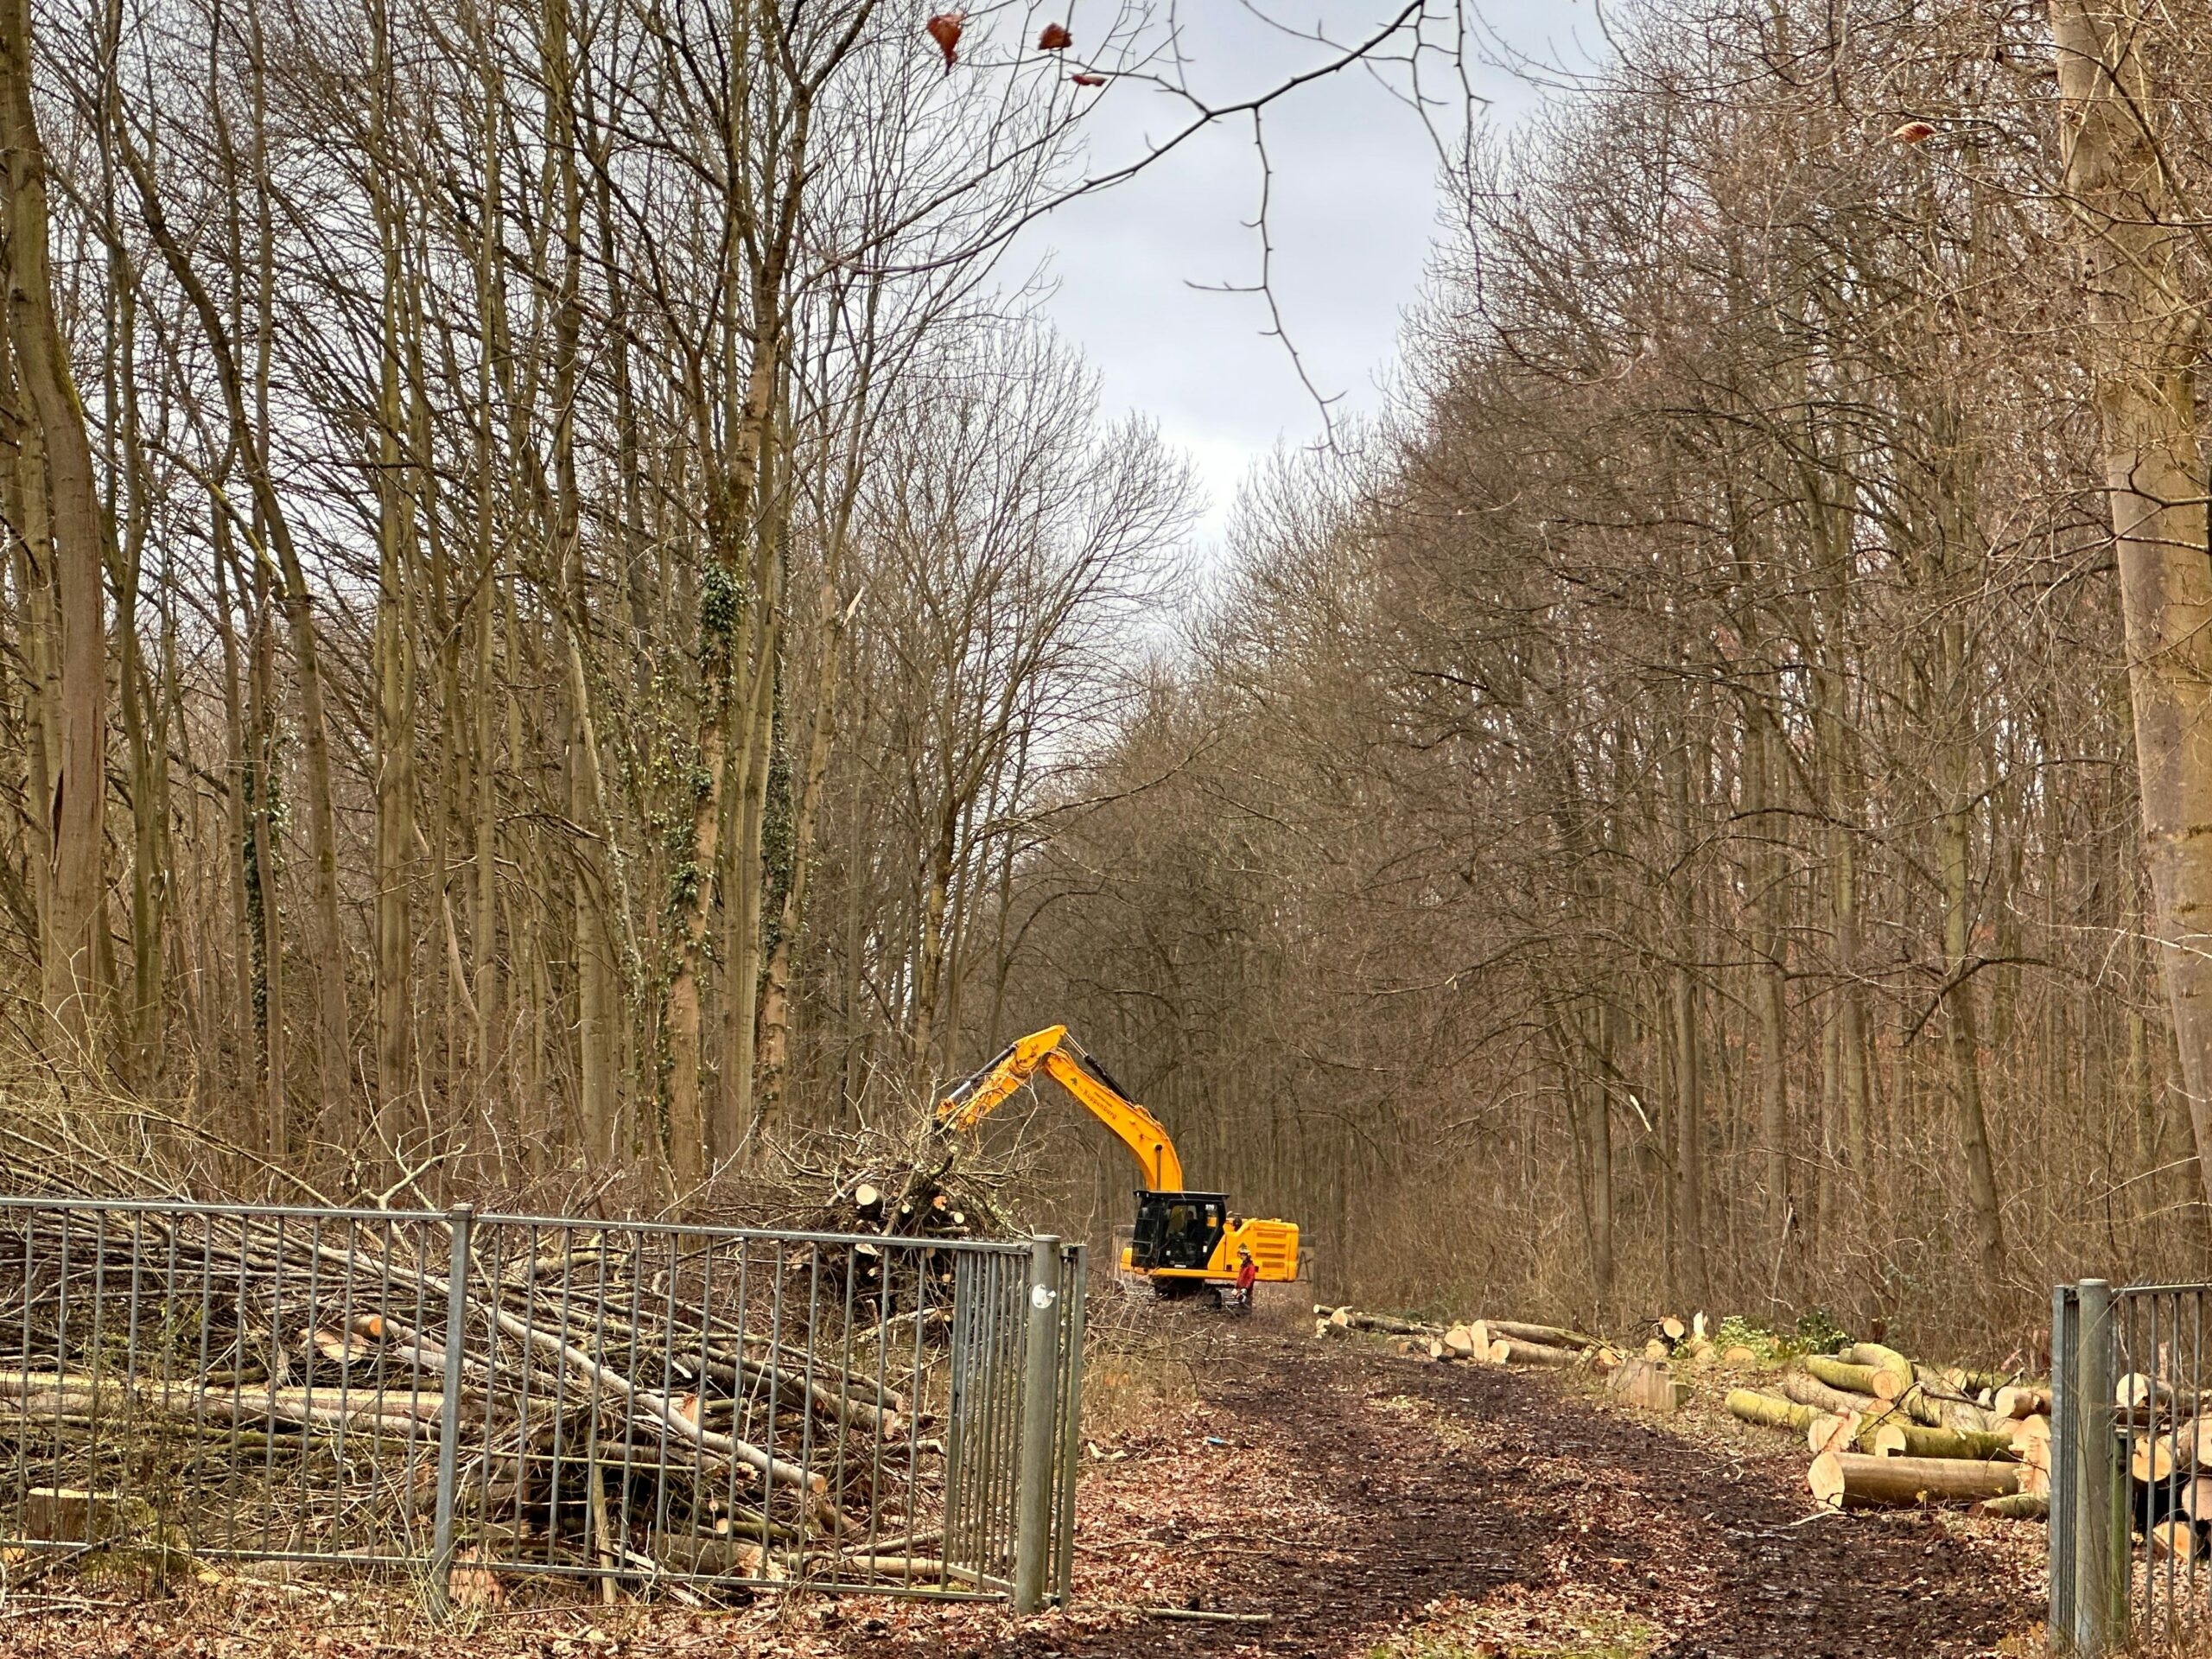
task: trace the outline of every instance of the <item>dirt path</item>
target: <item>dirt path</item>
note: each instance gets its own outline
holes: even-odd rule
[[[1724,1418],[1654,1423],[1606,1407],[1572,1378],[1399,1359],[1376,1346],[1215,1326],[1193,1332],[1199,1397],[1143,1414],[1141,1427],[1115,1433],[1100,1423],[1083,1478],[1075,1609],[1023,1622],[991,1605],[885,1600],[766,1602],[726,1613],[547,1605],[518,1586],[514,1604],[450,1636],[423,1631],[373,1588],[313,1597],[238,1582],[171,1600],[43,1611],[17,1597],[0,1603],[0,1653],[26,1656],[163,1652],[176,1659],[360,1659],[464,1652],[490,1659],[594,1659],[631,1655],[817,1656],[821,1659],[1128,1659],[1163,1654],[1306,1656],[1327,1659],[1946,1659],[2039,1652],[2041,1529],[1951,1513],[1808,1516],[1801,1456]],[[1159,1606],[1269,1615],[1267,1624],[1169,1622],[1137,1611]]]
[[[1245,1651],[1333,1659],[1373,1652],[1454,1659],[1487,1654],[1731,1659],[1983,1655],[2032,1628],[2043,1611],[2031,1565],[2040,1530],[1952,1516],[1808,1516],[1801,1458],[1726,1433],[1694,1438],[1602,1407],[1552,1376],[1397,1359],[1377,1350],[1257,1333],[1222,1351],[1194,1419],[1135,1440],[1086,1480],[1079,1599],[1271,1613],[1269,1624],[1052,1621],[1031,1629],[912,1616],[847,1651],[1122,1655]]]

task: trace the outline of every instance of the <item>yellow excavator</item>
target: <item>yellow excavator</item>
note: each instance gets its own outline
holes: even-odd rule
[[[1122,1252],[1122,1268],[1147,1279],[1161,1296],[1178,1297],[1218,1292],[1237,1280],[1244,1252],[1249,1250],[1261,1281],[1291,1281],[1298,1276],[1299,1227],[1282,1220],[1235,1217],[1230,1213],[1226,1194],[1185,1190],[1181,1163],[1166,1129],[1149,1111],[1127,1096],[1103,1066],[1074,1043],[1065,1026],[1054,1026],[1020,1039],[949,1092],[936,1109],[938,1124],[957,1132],[969,1131],[1042,1070],[1116,1134],[1135,1156],[1145,1185],[1136,1192],[1137,1214],[1131,1243]]]

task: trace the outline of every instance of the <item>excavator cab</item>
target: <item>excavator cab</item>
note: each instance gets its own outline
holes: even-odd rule
[[[1163,1270],[1205,1270],[1211,1264],[1227,1222],[1226,1194],[1183,1192],[1163,1192],[1140,1189],[1136,1193],[1136,1213],[1128,1264],[1139,1272],[1155,1273]]]

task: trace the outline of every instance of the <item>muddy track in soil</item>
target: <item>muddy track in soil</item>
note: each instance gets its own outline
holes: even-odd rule
[[[1827,1516],[1808,1521],[1801,1459],[1782,1452],[1731,1454],[1623,1414],[1597,1411],[1544,1375],[1416,1362],[1257,1332],[1232,1345],[1205,1387],[1209,1401],[1246,1436],[1268,1441],[1304,1474],[1319,1503],[1289,1535],[1270,1532],[1214,1580],[1205,1606],[1272,1612],[1268,1626],[1148,1622],[1091,1632],[1022,1630],[991,1650],[1106,1656],[1238,1650],[1340,1659],[1389,1637],[1440,1598],[1478,1602],[1511,1586],[1585,1591],[1673,1634],[1666,1659],[1876,1659],[1986,1655],[2000,1638],[2033,1624],[2044,1611],[1971,1546],[1929,1516]],[[1173,1549],[1179,1522],[1152,1528],[1151,1539]]]

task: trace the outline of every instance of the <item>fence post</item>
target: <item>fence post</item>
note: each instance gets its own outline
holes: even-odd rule
[[[448,1211],[450,1236],[449,1270],[445,1323],[443,1389],[441,1403],[432,1568],[429,1593],[434,1615],[442,1618],[448,1612],[453,1560],[456,1474],[462,1353],[474,1211],[471,1205],[463,1203]]]
[[[2072,1652],[2076,1616],[2077,1455],[2077,1381],[2080,1351],[2080,1323],[2077,1290],[2070,1285],[2059,1285],[2053,1290],[2051,1335],[2052,1424],[2050,1510],[2048,1529],[2050,1608],[2046,1628],[2049,1645],[2055,1655]]]
[[[2106,1281],[2091,1279],[2079,1283],[2076,1362],[2074,1371],[2075,1478],[2074,1643],[2081,1659],[2099,1659],[2118,1647],[2125,1625],[2128,1592],[2127,1486],[2117,1478],[2114,1430],[2113,1312],[2111,1287]]]
[[[1059,1242],[1057,1237],[1037,1237],[1031,1244],[1018,1454],[1016,1525],[1013,1589],[1013,1609],[1021,1615],[1041,1610],[1051,1547],[1051,1485],[1060,1312],[1058,1306]]]

